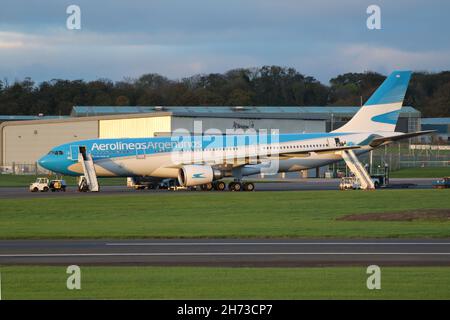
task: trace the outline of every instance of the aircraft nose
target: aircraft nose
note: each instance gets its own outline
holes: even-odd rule
[[[63,159],[60,159],[55,157],[50,154],[51,155],[46,155],[42,157],[37,161],[40,167],[41,167],[49,171],[57,173],[61,173],[63,171],[64,167],[64,163],[62,163]]]
[[[42,167],[46,169],[50,169],[47,167],[48,165],[49,160],[47,155],[42,157],[38,160],[38,164]]]

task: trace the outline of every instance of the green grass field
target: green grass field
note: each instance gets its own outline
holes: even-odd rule
[[[21,187],[28,188],[29,184],[35,181],[37,176],[33,175],[18,175],[4,174],[0,176],[0,187]],[[100,185],[109,186],[121,185],[124,186],[126,185],[126,178],[99,178]],[[76,177],[67,176],[63,177],[68,185],[72,186],[76,186]],[[45,177],[45,175],[41,175],[38,177]],[[55,179],[54,175],[50,179]]]
[[[203,268],[179,267],[81,267],[81,290],[67,290],[66,285],[67,276],[65,267],[9,266],[0,268],[2,279],[2,298],[6,300],[15,299],[450,299],[450,267],[444,267],[387,267],[381,268],[381,290],[368,290],[366,286],[367,275],[364,267],[306,268]]]
[[[230,237],[317,238],[331,237],[338,238],[367,238],[386,237],[390,238],[407,237],[446,238],[450,237],[450,220],[382,221],[340,221],[336,219],[349,214],[399,211],[437,208],[450,209],[450,190],[379,190],[375,192],[353,191],[348,192],[334,191],[265,192],[249,193],[163,193],[105,196],[83,196],[72,198],[51,198],[5,199],[0,200],[0,239],[58,238],[131,238]]]
[[[450,167],[427,167],[423,168],[407,168],[396,171],[391,172],[391,178],[440,178],[450,176]]]

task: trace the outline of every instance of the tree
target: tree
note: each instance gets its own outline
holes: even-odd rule
[[[29,77],[11,84],[5,79],[0,82],[0,114],[14,114],[21,115],[43,113],[47,115],[68,115],[74,105],[184,105],[188,106],[205,105],[249,105],[284,106],[359,105],[361,97],[364,103],[386,77],[375,72],[353,73],[345,73],[332,78],[328,86],[321,83],[313,77],[304,75],[293,68],[277,66],[264,66],[259,68],[247,68],[233,69],[223,73],[199,74],[179,80],[172,80],[155,73],[147,73],[136,79],[127,78],[121,81],[114,82],[108,79],[99,79],[93,81],[54,79],[37,84]],[[424,117],[441,116],[450,116],[450,70],[438,73],[414,72],[403,104],[413,106],[421,111]]]
[[[230,93],[228,97],[227,104],[231,106],[246,106],[251,105],[252,101],[252,97],[250,92],[238,88],[236,89],[235,89]]]
[[[129,101],[128,97],[121,95],[122,96],[118,96],[115,101],[116,106],[127,106],[129,105]]]

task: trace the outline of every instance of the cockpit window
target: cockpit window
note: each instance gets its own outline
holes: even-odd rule
[[[63,155],[63,151],[55,150],[57,151],[52,150],[47,154],[52,155]]]

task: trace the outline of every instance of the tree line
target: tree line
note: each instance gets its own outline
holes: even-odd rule
[[[0,114],[9,115],[31,115],[35,114],[56,115],[69,115],[73,105],[114,106],[126,106],[130,105],[145,106],[215,106],[219,105],[236,106],[357,106],[364,102],[383,81],[385,76],[376,72],[354,73],[346,73],[331,79],[329,85],[322,84],[312,76],[307,76],[292,68],[276,66],[264,66],[259,68],[250,68],[236,69],[221,73],[200,74],[177,80],[173,80],[155,73],[145,74],[138,78],[127,78],[116,82],[106,79],[100,79],[92,81],[55,79],[38,83],[29,78],[11,83],[6,80],[0,81]],[[417,72],[413,73],[404,104],[412,106],[421,111],[423,117],[433,117],[450,116],[450,70],[438,73]]]

